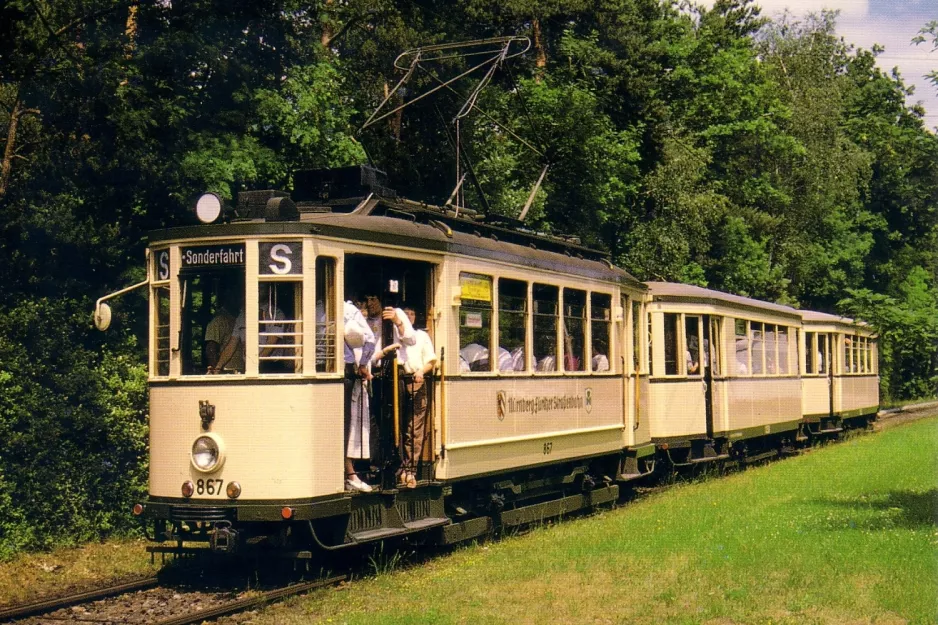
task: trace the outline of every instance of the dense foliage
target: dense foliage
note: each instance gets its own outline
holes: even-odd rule
[[[85,540],[132,528],[125,512],[144,487],[146,426],[144,353],[145,299],[134,294],[117,303],[115,329],[103,336],[91,330],[92,299],[141,278],[146,231],[182,220],[192,194],[209,188],[231,198],[240,188],[290,187],[292,170],[375,161],[405,196],[444,201],[455,182],[451,119],[456,97],[428,98],[357,137],[355,130],[401,76],[391,65],[397,52],[420,45],[513,34],[530,36],[534,48],[497,75],[478,103],[504,126],[500,129],[479,113],[464,119],[460,132],[493,212],[516,216],[545,162],[551,167],[527,220],[533,228],[571,233],[611,251],[616,261],[643,279],[676,280],[865,319],[881,332],[883,393],[892,400],[934,394],[938,325],[938,139],[922,125],[923,110],[906,104],[902,77],[875,68],[875,51],[854,50],[834,35],[834,14],[770,22],[745,0],[718,0],[712,9],[689,8],[673,0],[470,0],[457,4],[435,0],[224,1],[214,0],[9,0],[0,9],[0,279],[5,295],[0,305],[0,556],[65,540]],[[522,147],[509,130],[539,148],[543,156]],[[467,202],[479,209],[478,194],[468,186]],[[430,84],[422,75],[412,89]]]

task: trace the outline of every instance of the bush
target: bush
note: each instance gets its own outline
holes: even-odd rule
[[[146,491],[146,370],[133,354],[136,345],[132,337],[123,338],[119,349],[92,350],[88,306],[83,302],[40,299],[21,301],[16,307],[0,312],[0,438],[4,443],[0,457],[0,558],[22,549],[37,549],[59,544],[73,544],[135,529],[130,510],[132,503]]]

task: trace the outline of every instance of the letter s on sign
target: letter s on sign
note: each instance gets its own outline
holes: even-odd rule
[[[169,278],[169,255],[168,251],[160,251],[158,258],[158,280],[165,280]]]
[[[278,244],[271,247],[270,252],[270,258],[273,262],[268,265],[273,273],[280,275],[287,274],[292,270],[292,263],[289,257],[284,255],[292,255],[292,251],[288,245]]]

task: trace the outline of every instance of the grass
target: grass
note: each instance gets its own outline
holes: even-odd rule
[[[129,579],[149,576],[157,572],[160,564],[151,567],[149,555],[145,553],[145,542],[141,540],[123,540],[83,546],[78,548],[58,549],[50,553],[24,554],[0,565],[0,605],[22,604],[42,597],[59,595],[71,590],[95,588],[119,579]]]
[[[924,397],[913,399],[900,400],[890,399],[885,399],[881,401],[880,408],[883,409],[887,409],[896,408],[904,406],[914,406],[918,404],[927,404],[933,402],[938,401],[938,397],[932,396]]]
[[[705,623],[709,624],[768,623],[934,623],[938,617],[938,420],[931,418],[869,436],[859,437],[802,456],[712,481],[681,485],[614,511],[543,528],[498,542],[461,548],[448,555],[412,569],[382,571],[381,575],[274,607],[258,615],[256,623],[344,623],[372,625],[406,623]]]

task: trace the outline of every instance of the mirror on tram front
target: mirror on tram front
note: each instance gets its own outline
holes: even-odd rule
[[[107,303],[99,302],[96,307],[93,318],[96,328],[101,331],[107,330],[110,324],[112,315],[110,307]]]

